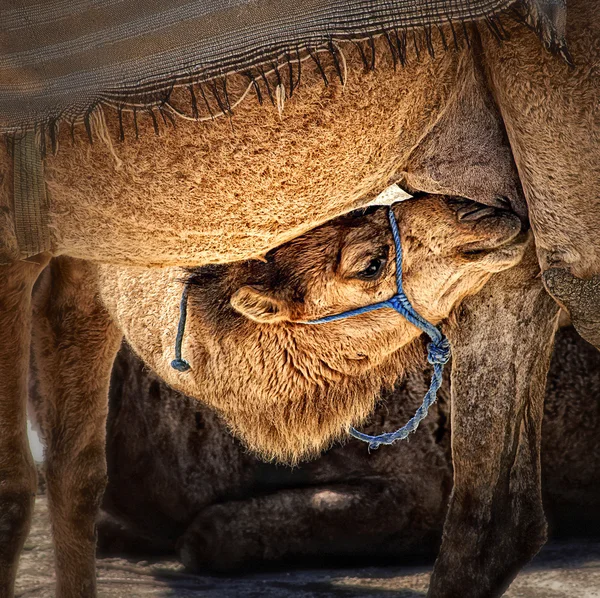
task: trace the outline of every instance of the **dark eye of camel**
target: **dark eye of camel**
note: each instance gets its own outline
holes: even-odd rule
[[[366,268],[358,273],[357,273],[356,277],[363,280],[374,280],[380,277],[384,269],[387,259],[384,255],[379,257],[372,258]]]

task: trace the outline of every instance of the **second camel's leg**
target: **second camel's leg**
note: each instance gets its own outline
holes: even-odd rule
[[[18,560],[29,529],[30,519],[36,491],[36,472],[28,445],[26,421],[27,387],[31,326],[31,294],[33,285],[47,261],[47,257],[39,256],[33,260],[16,262],[9,265],[0,265],[0,597],[12,598]]]

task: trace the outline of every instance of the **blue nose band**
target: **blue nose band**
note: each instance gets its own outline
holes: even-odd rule
[[[312,325],[325,324],[357,316],[384,308],[394,309],[408,321],[428,335],[432,341],[427,345],[428,354],[427,358],[434,370],[429,389],[414,416],[402,427],[396,431],[373,436],[360,432],[351,426],[350,433],[353,437],[369,444],[370,449],[377,449],[381,445],[390,445],[399,440],[405,439],[418,428],[419,424],[427,415],[429,409],[436,399],[437,392],[441,385],[444,365],[449,361],[451,353],[449,341],[438,328],[426,320],[414,309],[403,290],[402,271],[402,250],[399,229],[391,206],[388,210],[388,217],[395,247],[396,275],[396,294],[389,299],[359,308],[301,323]],[[190,364],[181,357],[181,347],[187,314],[187,301],[189,286],[185,285],[180,304],[180,316],[175,347],[175,358],[171,364],[174,369],[184,372],[190,369]]]

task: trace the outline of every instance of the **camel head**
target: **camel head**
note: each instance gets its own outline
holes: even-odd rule
[[[379,206],[340,217],[268,253],[264,259],[201,267],[187,271],[183,279],[190,285],[187,323],[182,352],[192,368],[181,374],[170,369],[178,317],[177,304],[181,290],[182,270],[146,270],[138,274],[133,270],[105,271],[103,296],[136,352],[172,385],[217,409],[237,435],[262,456],[291,462],[317,453],[369,414],[383,385],[390,384],[411,366],[420,365],[423,353],[419,330],[390,308],[335,322],[310,326],[307,321],[388,299],[396,293],[394,245],[386,209]],[[510,212],[467,201],[428,195],[393,206],[402,239],[404,289],[419,314],[437,325],[465,296],[477,292],[492,274],[519,263],[528,241],[518,217]]]
[[[261,324],[299,323],[384,300],[394,295],[396,287],[394,245],[385,207],[375,207],[338,218],[268,253],[265,262],[246,262],[238,267],[228,266],[237,282],[245,279],[250,282],[234,290],[230,302],[234,310],[249,319]],[[412,303],[425,318],[436,323],[445,318],[456,303],[466,295],[478,291],[492,273],[501,271],[515,264],[522,254],[522,244],[511,243],[521,234],[521,222],[513,213],[481,205],[471,201],[429,195],[398,204],[393,207],[399,226],[403,249],[403,275],[406,280],[405,289]],[[192,274],[191,282],[202,281],[204,269],[199,269],[199,279]]]

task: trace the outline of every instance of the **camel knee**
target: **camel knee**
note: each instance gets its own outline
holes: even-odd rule
[[[192,525],[180,539],[177,547],[179,555],[181,561],[188,570],[197,572],[209,570],[224,572],[239,568],[248,556],[248,547],[239,542],[233,543],[227,539],[227,530],[232,516],[226,505],[217,505],[208,509],[208,517],[201,513]]]
[[[567,268],[550,268],[543,273],[543,281],[547,290],[554,298],[569,314],[575,328],[584,339],[600,349],[600,275],[585,279],[576,277]]]
[[[0,562],[9,564],[16,560],[28,533],[35,495],[35,486],[28,483],[18,485],[21,487],[0,491]]]
[[[103,447],[89,447],[71,459],[60,456],[50,457],[50,450],[46,470],[48,493],[53,509],[59,509],[67,524],[84,530],[92,520],[96,519],[107,483],[106,467]]]

